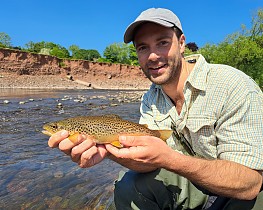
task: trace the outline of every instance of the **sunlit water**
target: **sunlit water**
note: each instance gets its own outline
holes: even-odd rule
[[[117,114],[125,119],[137,122],[139,118],[139,101],[140,95],[144,92],[134,91],[78,90],[55,91],[57,90],[30,90],[0,89],[0,204],[0,209],[10,210],[17,209],[107,209],[113,198],[113,184],[118,175],[119,171],[125,169],[110,160],[106,160],[92,168],[86,169],[82,169],[68,157],[57,149],[52,149],[47,146],[48,137],[41,133],[42,127],[44,123],[64,118],[83,115]]]

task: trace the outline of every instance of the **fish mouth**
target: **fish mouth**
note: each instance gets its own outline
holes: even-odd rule
[[[49,136],[52,136],[54,134],[51,132],[46,130],[42,130],[42,133]]]

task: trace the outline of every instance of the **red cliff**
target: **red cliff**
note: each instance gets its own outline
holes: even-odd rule
[[[107,88],[116,88],[121,89],[123,88],[140,89],[149,88],[150,83],[138,66],[133,66],[120,64],[116,64],[92,62],[84,60],[74,60],[60,59],[53,56],[31,53],[16,50],[4,49],[0,49],[0,74],[5,73],[14,74],[17,76],[21,75],[40,76],[57,76],[65,78],[70,76],[75,81],[86,83],[94,87]]]

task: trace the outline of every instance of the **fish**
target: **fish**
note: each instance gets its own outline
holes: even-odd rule
[[[80,116],[68,118],[57,121],[44,124],[43,127],[42,133],[46,135],[50,136],[59,131],[63,130],[67,130],[69,133],[69,140],[75,144],[77,143],[77,138],[79,134],[84,134],[89,136],[98,144],[104,144],[109,143],[117,147],[123,147],[119,141],[119,135],[124,134],[132,136],[154,136],[159,138],[165,141],[170,137],[173,131],[171,130],[153,130],[149,129],[147,125],[143,125],[126,120],[122,119],[120,116],[113,114],[108,115],[94,116]]]

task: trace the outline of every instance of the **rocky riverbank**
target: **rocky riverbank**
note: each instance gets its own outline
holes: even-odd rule
[[[149,88],[151,82],[145,81],[147,82],[137,79],[138,80],[131,79],[127,79],[127,81],[118,79],[113,79],[95,78],[91,79],[85,78],[80,79],[65,75],[19,75],[12,73],[1,72],[0,77],[0,88],[12,88],[35,89],[110,89],[129,90],[127,89],[134,90],[144,90]]]
[[[144,75],[139,67],[120,64],[102,63],[80,60],[76,60],[60,59],[53,56],[24,52],[18,50],[0,49],[0,88],[26,88],[71,89],[85,89],[89,88],[100,89],[134,89],[132,90],[148,89],[151,83]]]

